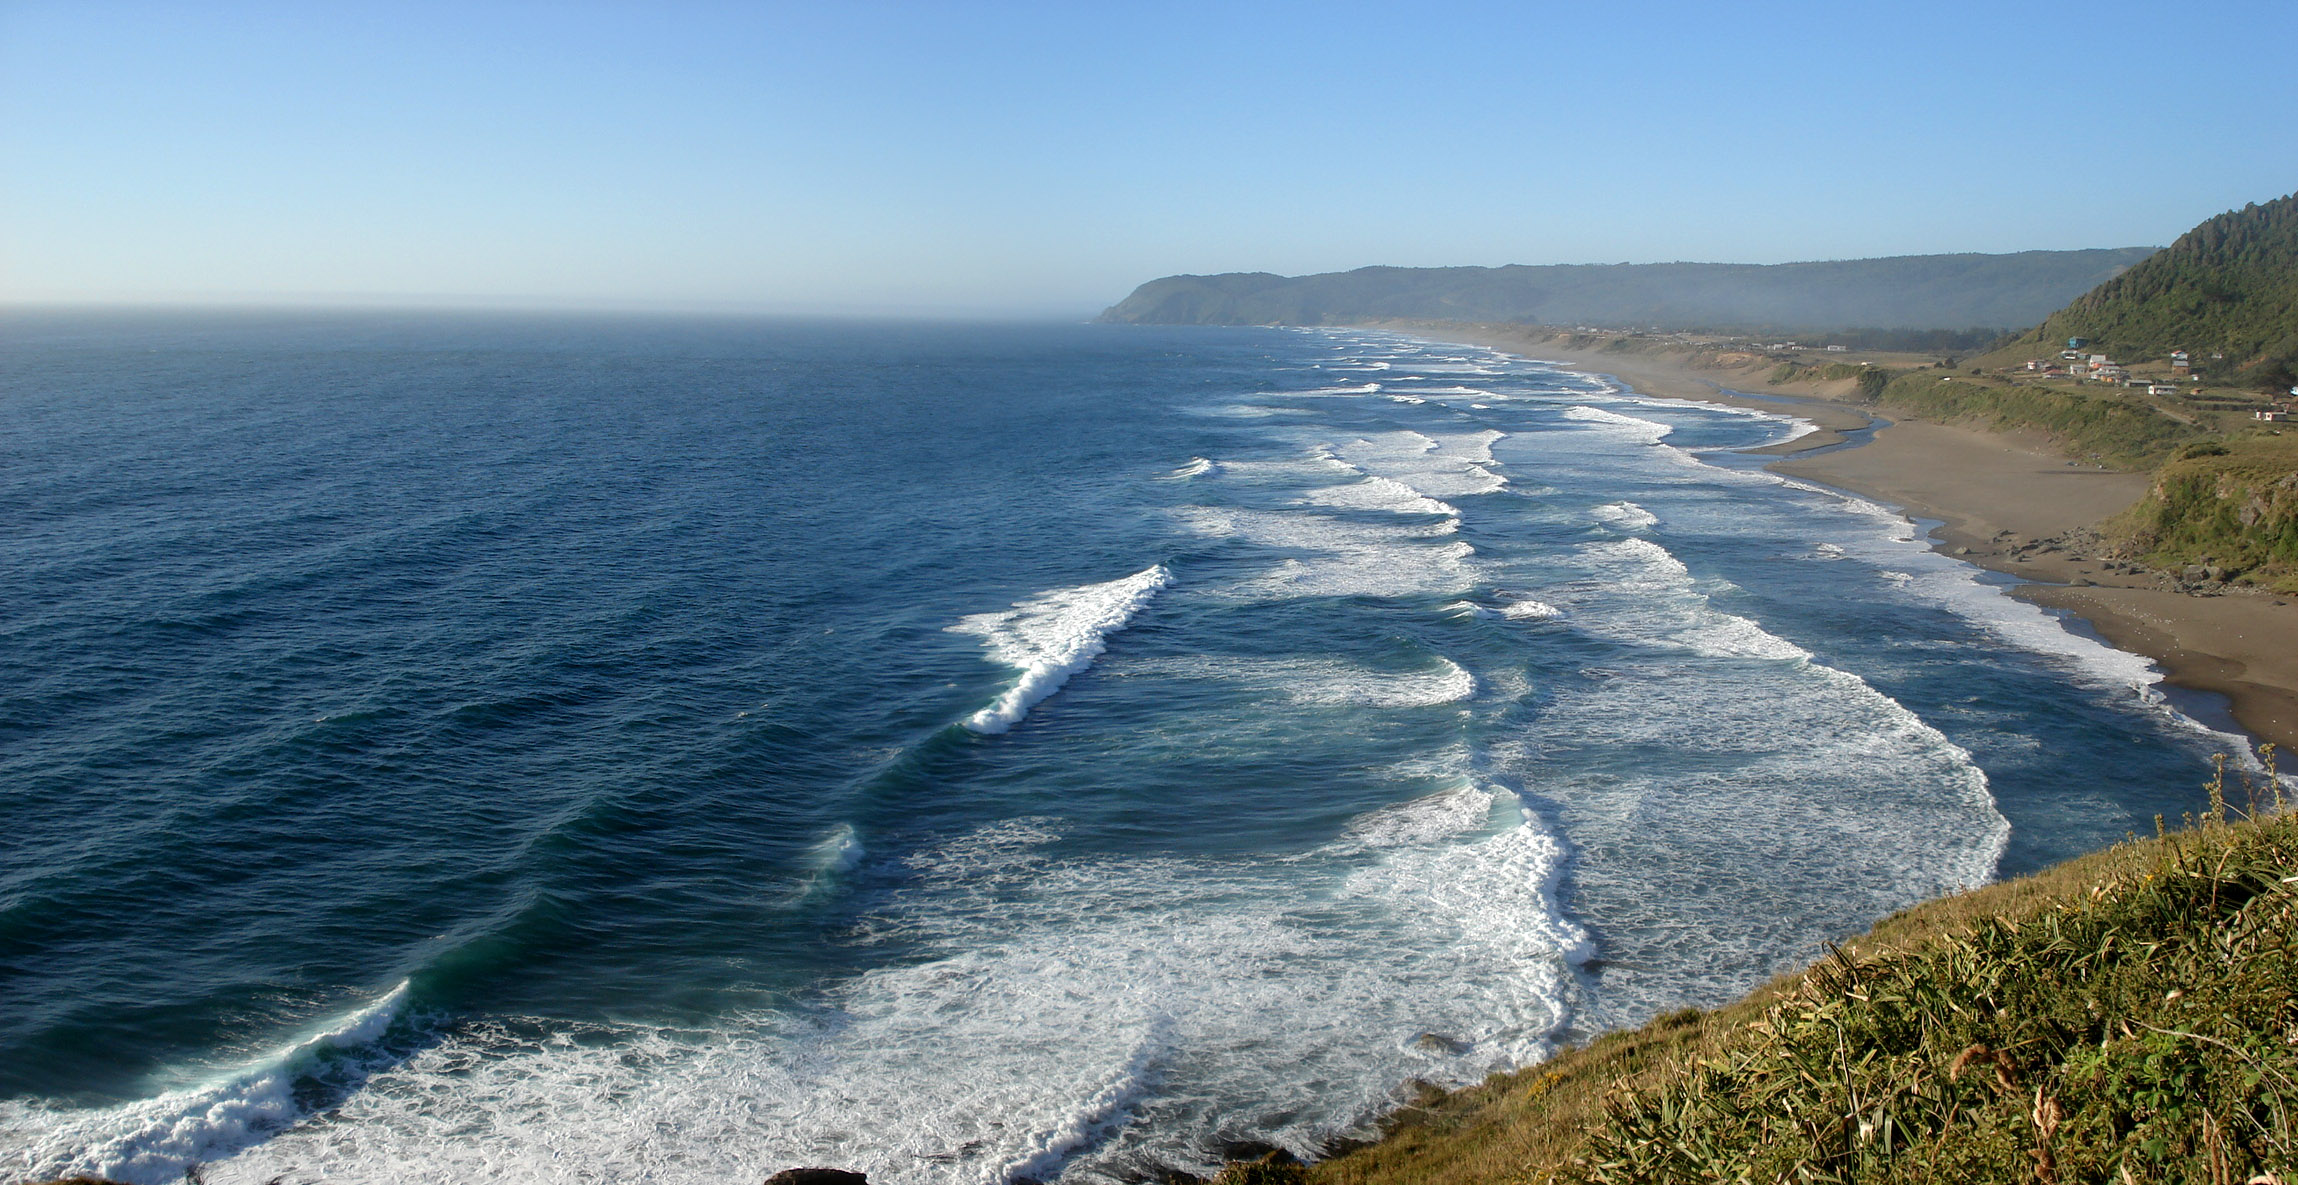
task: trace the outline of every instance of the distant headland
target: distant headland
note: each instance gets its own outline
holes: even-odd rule
[[[1376,267],[1296,277],[1259,273],[1169,276],[1143,284],[1099,318],[1112,323],[1239,325],[1343,325],[1381,318],[1677,330],[2005,329],[2031,326],[2156,253],[2152,246],[2001,254],[1949,254],[1778,264],[1679,263],[1420,268]]]

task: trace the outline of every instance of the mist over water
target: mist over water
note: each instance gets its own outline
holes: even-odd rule
[[[1787,419],[1661,401],[1489,351],[1351,331],[348,316],[22,318],[0,329],[0,451],[0,1128],[0,1169],[16,1178],[95,1171],[133,1182],[404,1179],[709,1181],[827,1162],[888,1182],[1125,1181],[1208,1167],[1243,1143],[1314,1152],[1393,1106],[1413,1078],[1458,1085],[1664,1008],[1720,1002],[1903,904],[2094,848],[2196,807],[2205,755],[2227,743],[2165,705],[2145,664],[2070,633],[1978,571],[1927,551],[1888,509],[1767,474],[1735,451],[1792,435]]]

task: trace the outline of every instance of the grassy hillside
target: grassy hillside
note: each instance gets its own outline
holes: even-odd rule
[[[2188,446],[2159,470],[2148,495],[2110,525],[2128,551],[2156,568],[2201,565],[2223,569],[2224,577],[2267,584],[2287,592],[2298,592],[2298,436],[2257,436]]]
[[[1764,265],[1694,263],[1432,268],[1375,267],[1294,278],[1261,273],[1167,277],[1147,283],[1103,314],[1102,321],[1168,324],[1340,324],[1387,318],[1548,324],[1804,331],[1937,329],[1949,327],[2028,325],[2152,253],[2149,247],[1994,255],[1966,254]]]
[[[2298,818],[2228,823],[2222,811],[2195,830],[2117,846],[2034,876],[1915,907],[1887,920],[1817,965],[1713,1013],[1687,1010],[1405,1112],[1386,1139],[1310,1168],[1267,1164],[1230,1166],[1232,1185],[1285,1181],[1348,1185],[1490,1182],[2247,1182],[2260,1172],[2298,1182]],[[2242,807],[2276,795],[2259,786],[2218,786]]]
[[[2173,419],[2151,406],[2121,397],[2111,388],[2082,391],[2027,385],[2009,385],[1928,369],[1899,373],[1884,382],[1874,398],[1888,407],[1942,421],[1968,422],[1997,430],[2028,430],[2048,435],[2071,454],[2126,468],[2146,468],[2172,454],[2174,450],[2207,435],[2194,425]]]
[[[2186,350],[2208,378],[2279,389],[2298,381],[2298,194],[2211,217],[2160,252],[2054,313],[2012,350],[2021,355],[2060,347],[2070,336],[2091,339],[2092,348],[2128,362]]]

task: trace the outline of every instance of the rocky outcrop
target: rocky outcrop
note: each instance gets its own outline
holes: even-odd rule
[[[763,1185],[868,1185],[864,1174],[838,1169],[819,1167],[802,1167],[782,1170],[767,1178]]]

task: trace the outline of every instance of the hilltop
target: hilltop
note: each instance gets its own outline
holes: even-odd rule
[[[2176,350],[2191,356],[2195,379],[2280,391],[2298,382],[2298,193],[2218,215],[2198,225],[2170,246],[2078,298],[1991,359],[2009,360],[2057,350],[2071,339],[2085,339],[2084,349],[2128,361],[2167,358]]]
[[[1143,284],[1099,319],[1117,323],[1327,325],[1386,318],[1698,329],[1790,330],[1992,328],[2032,325],[2067,302],[2150,257],[2154,248],[1912,256],[1770,265],[1689,263],[1422,268],[1380,267],[1297,277],[1258,273],[1166,277]]]

